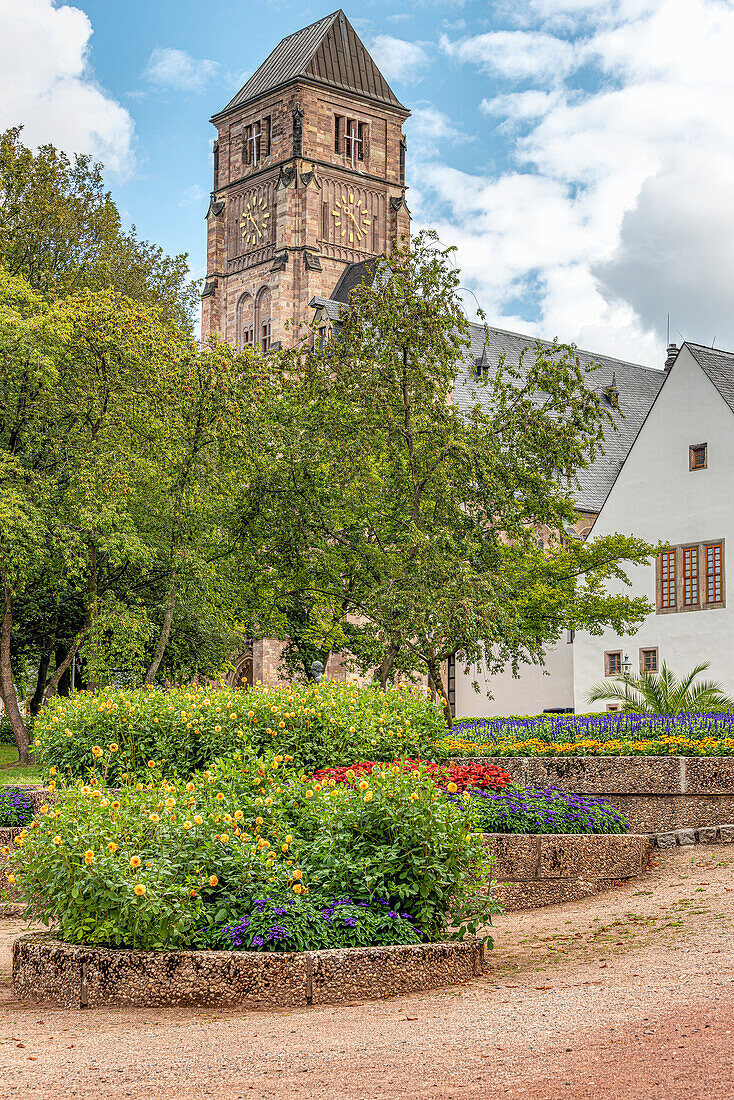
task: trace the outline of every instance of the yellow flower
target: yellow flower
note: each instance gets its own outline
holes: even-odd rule
[[[215,725],[214,730],[215,728],[215,732],[221,732],[221,726],[219,725]]]
[[[194,898],[198,895],[196,890],[192,888],[189,892],[189,897]]]
[[[94,852],[90,849],[86,851],[84,856],[85,862],[88,866],[94,862]]]
[[[170,797],[165,800],[165,808],[170,810],[175,806],[176,802],[175,798]]]
[[[117,743],[110,743],[109,748],[110,752],[115,753],[118,751],[119,747]]]
[[[293,890],[296,894],[300,894],[303,890],[303,886],[298,882],[297,882],[292,886]]]
[[[261,825],[264,823],[263,818],[258,816],[256,819],[256,823],[257,825]]]
[[[23,843],[25,838],[23,834],[20,834],[14,838],[15,845],[20,847]]]
[[[229,842],[229,838],[228,834],[224,833],[220,835],[219,839],[222,844],[225,845]]]
[[[373,792],[369,791],[364,795],[364,801],[365,803],[369,803],[373,798]]]
[[[103,751],[101,747],[97,746],[93,746],[91,751],[93,755],[97,758],[101,757],[103,755]]]
[[[218,877],[215,875],[211,875],[208,880],[210,886],[215,887],[218,883]]]
[[[48,790],[50,791],[54,791],[56,787],[56,783],[55,780],[51,780],[48,785]]]
[[[54,845],[59,846],[62,842],[62,838],[58,835],[53,838],[53,841]],[[2,851],[5,852],[5,849]]]
[[[111,808],[114,810],[119,810],[120,808],[120,802],[118,801],[113,801],[111,804]]]
[[[292,872],[292,877],[296,880],[301,880],[303,876],[303,872],[301,870],[297,869]]]
[[[113,854],[118,850],[118,845],[114,842],[110,842],[109,841],[108,846],[109,851]]]
[[[194,789],[194,785],[192,782],[188,782],[185,788],[187,792],[191,793]]]
[[[305,793],[305,798],[308,799],[312,798],[314,796],[314,792],[311,790],[307,790]]]
[[[236,713],[232,713],[230,714],[230,718],[232,721],[236,720],[237,716]]]
[[[153,767],[154,769],[156,765],[154,760],[149,760],[147,766],[152,769]]]
[[[355,778],[355,772],[351,769],[349,769],[346,773],[346,778],[351,781]]]
[[[290,835],[287,835],[285,839],[286,843],[291,844],[293,841],[293,836],[289,834]]]
[[[16,876],[10,873],[6,874],[7,880],[11,885],[16,883]]]
[[[239,821],[243,820],[244,815],[242,811],[240,810],[236,810],[234,816],[235,821]]]
[[[197,825],[201,825],[203,822],[203,818],[199,815],[195,815],[194,818],[194,823]]]
[[[141,859],[137,856],[132,856],[129,861],[131,868],[138,868],[141,863]]]
[[[101,793],[99,790],[96,790],[92,791],[92,798],[96,799],[100,799],[101,797]]]
[[[457,784],[453,783],[454,782],[449,782],[447,786],[447,790],[449,793],[453,793],[457,792],[458,788]]]
[[[135,790],[139,792],[143,790],[143,784],[139,782],[135,784]]]
[[[191,822],[186,820],[183,824],[184,831],[185,830],[189,830],[193,827]]]
[[[289,846],[286,842],[281,845],[281,849],[283,852],[287,852],[289,848]]]
[[[141,884],[137,884],[134,888],[135,895],[139,897],[143,896],[146,892],[146,887]]]
[[[52,777],[56,776],[57,772],[57,768],[53,765],[49,770],[49,776]]]
[[[368,789],[369,783],[364,780],[362,780],[359,784],[359,789],[363,791]]]
[[[218,792],[216,796],[216,800],[220,802],[224,800],[224,795],[222,792]]]
[[[157,824],[160,820],[159,814],[153,813],[149,815],[149,819],[152,823]]]

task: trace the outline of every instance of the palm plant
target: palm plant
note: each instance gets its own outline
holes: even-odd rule
[[[659,673],[645,672],[638,674],[624,672],[611,679],[602,681],[591,688],[587,696],[590,703],[605,701],[620,703],[622,713],[674,714],[708,711],[734,711],[734,700],[727,696],[719,683],[707,680],[694,684],[695,679],[709,668],[709,663],[701,663],[681,679],[677,678],[664,662]]]

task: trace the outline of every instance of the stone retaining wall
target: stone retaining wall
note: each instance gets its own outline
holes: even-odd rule
[[[49,934],[29,934],[16,940],[13,947],[13,983],[16,996],[22,1003],[40,1003],[69,1008],[89,1008],[107,1005],[147,1007],[181,1005],[219,1007],[237,1005],[248,1008],[305,1006],[311,1004],[340,1003],[362,998],[376,998],[429,989],[472,979],[482,973],[485,948],[476,941],[283,953],[206,951],[148,952],[65,944]]]
[[[541,787],[554,786],[566,792],[605,797],[624,814],[633,833],[651,833],[721,825],[734,821],[734,757],[625,756],[573,757],[482,757],[464,758],[461,762],[491,763],[504,768],[521,785]]]
[[[647,835],[616,834],[545,834],[533,835],[511,834],[483,834],[484,850],[494,856],[493,876],[498,880],[492,894],[508,910],[532,909],[556,903],[578,900],[610,887],[615,883],[638,876],[646,870],[650,861],[651,841]]]

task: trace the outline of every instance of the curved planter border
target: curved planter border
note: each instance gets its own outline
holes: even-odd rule
[[[575,901],[609,888],[616,883],[632,879],[644,873],[650,863],[651,841],[648,835],[618,834],[482,834],[484,851],[494,856],[493,875],[497,882],[492,891],[493,895],[508,910],[535,909],[546,905]]]
[[[467,981],[483,973],[484,947],[476,941],[443,942],[415,945],[328,950],[294,953],[202,951],[153,952],[67,944],[48,933],[24,935],[13,944],[13,985],[16,996],[23,1003],[40,1003],[69,1008],[116,1006],[239,1006],[247,1008],[286,1007],[348,1002],[356,998],[374,999]]]

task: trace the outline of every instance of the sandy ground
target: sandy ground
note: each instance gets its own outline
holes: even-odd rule
[[[26,926],[11,920],[0,921],[0,1097],[22,1098],[227,1098],[309,1098],[458,1098],[666,1100],[734,1097],[734,848],[715,846],[680,849],[666,856],[645,879],[580,903],[497,918],[495,947],[485,976],[458,987],[370,1003],[280,1011],[123,1010],[64,1011],[23,1006],[13,999],[9,983],[10,943]]]

